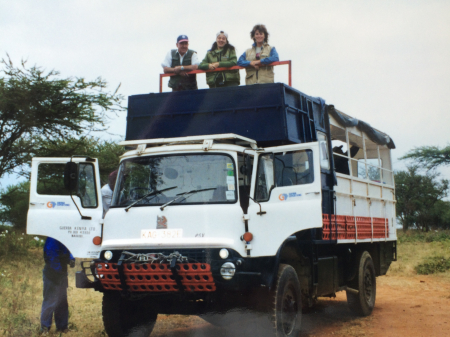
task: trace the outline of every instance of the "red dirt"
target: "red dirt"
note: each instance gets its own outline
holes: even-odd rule
[[[333,335],[338,336],[423,336],[427,337],[440,336],[450,336],[450,280],[434,276],[416,276],[412,277],[384,276],[377,278],[377,295],[375,308],[371,316],[362,318],[354,316],[347,307],[345,293],[340,291],[334,299],[321,299],[313,309],[303,315],[301,336],[322,337]],[[229,330],[215,327],[195,316],[160,316],[151,337],[184,337],[188,336],[203,337],[210,336],[219,337],[238,336],[263,336],[257,329],[261,326],[252,319],[246,320],[241,320]]]

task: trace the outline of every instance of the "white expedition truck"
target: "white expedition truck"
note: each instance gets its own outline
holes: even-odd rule
[[[390,137],[366,124],[339,111],[319,98],[310,97],[284,84],[265,84],[251,86],[129,96],[126,140],[121,143],[129,150],[121,157],[111,208],[103,220],[98,163],[96,159],[77,156],[70,158],[33,158],[30,200],[27,229],[28,234],[50,236],[60,241],[78,258],[90,258],[76,275],[77,288],[91,288],[103,293],[103,320],[108,336],[149,336],[159,313],[198,315],[213,323],[220,324],[220,316],[230,311],[253,311],[262,315],[268,324],[267,332],[275,336],[297,336],[301,328],[302,307],[311,306],[318,297],[333,296],[339,291],[346,291],[350,309],[357,315],[370,315],[374,307],[376,295],[376,277],[386,274],[391,262],[396,260],[395,196],[390,150],[395,147]]]

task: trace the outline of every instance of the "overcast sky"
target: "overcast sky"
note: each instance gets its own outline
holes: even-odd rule
[[[255,23],[266,24],[270,34],[270,45],[275,46],[282,60],[293,60],[293,87],[311,96],[320,96],[340,110],[368,123],[391,136],[397,147],[393,154],[395,169],[402,169],[404,164],[396,159],[415,146],[430,145],[444,146],[449,143],[450,109],[450,1],[383,0],[371,1],[298,1],[194,1],[42,0],[0,0],[0,56],[4,57],[7,52],[16,64],[23,58],[48,70],[56,69],[65,77],[82,77],[93,79],[100,76],[107,80],[112,91],[121,83],[120,92],[125,96],[158,91],[162,60],[167,52],[175,46],[177,35],[188,34],[191,49],[196,50],[202,59],[213,42],[217,31],[224,30],[229,34],[229,40],[236,48],[239,56],[252,44],[249,33]],[[123,113],[110,124],[110,131],[119,138],[124,136],[126,121]],[[275,67],[276,81],[287,83],[287,66]],[[198,79],[200,88],[206,88],[204,75]],[[444,170],[444,176],[450,179],[450,170]],[[4,178],[2,187],[13,181]]]

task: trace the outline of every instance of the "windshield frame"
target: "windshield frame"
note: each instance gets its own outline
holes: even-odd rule
[[[235,185],[235,197],[234,201],[219,201],[199,202],[181,203],[175,202],[170,205],[173,206],[187,206],[196,205],[215,204],[230,205],[238,203],[240,197],[239,193],[238,168],[236,162],[236,158],[230,153],[219,151],[221,152],[215,152],[211,151],[205,152],[201,152],[197,151],[193,152],[186,152],[182,152],[172,153],[157,153],[143,156],[139,156],[127,157],[121,160],[119,166],[116,184],[116,187],[118,187],[118,180],[121,176],[122,171],[125,162],[132,161],[139,158],[156,157],[188,156],[191,155],[200,155],[204,156],[209,155],[219,155],[226,156],[230,158],[235,169],[234,179]],[[160,207],[166,203],[162,203],[142,204],[137,204],[133,205],[133,208],[138,207]],[[113,205],[111,204],[110,208],[125,208],[130,205]],[[116,194],[119,193],[119,188],[116,188],[113,193],[112,201],[117,198]]]

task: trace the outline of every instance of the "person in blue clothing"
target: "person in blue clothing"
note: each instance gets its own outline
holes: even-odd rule
[[[271,63],[279,61],[278,54],[275,47],[271,47],[268,43],[269,34],[265,26],[260,24],[254,26],[250,34],[250,35],[254,42],[251,48],[247,49],[240,57],[236,65],[246,68],[246,85],[261,83],[274,83],[274,75],[273,66],[270,66]]]
[[[52,238],[47,237],[44,247],[44,254],[45,266],[43,270],[43,300],[41,312],[41,327],[40,331],[42,335],[47,335],[51,327],[53,316],[55,320],[56,331],[64,333],[68,332],[68,312],[67,289],[68,285],[67,270],[67,264],[72,268],[75,266],[75,259],[67,248],[60,242]]]

